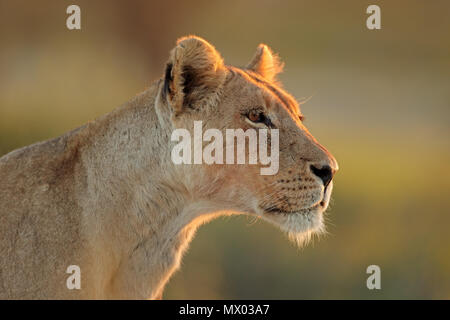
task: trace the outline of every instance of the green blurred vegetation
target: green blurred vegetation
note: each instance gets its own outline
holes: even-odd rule
[[[196,33],[212,42],[231,65],[245,65],[260,42],[269,44],[287,64],[281,78],[286,88],[300,99],[310,98],[302,108],[307,117],[306,124],[321,143],[328,147],[339,161],[340,171],[336,177],[333,201],[327,217],[329,234],[300,250],[291,245],[283,234],[271,225],[241,217],[219,219],[200,229],[183,261],[181,269],[170,282],[163,297],[176,299],[255,298],[359,298],[366,299],[389,298],[450,298],[450,197],[449,190],[450,40],[448,42],[450,2],[446,1],[232,1],[190,1],[183,4],[173,1],[44,1],[34,2],[0,0],[0,155],[24,145],[59,135],[113,109],[141,91],[162,73],[167,54],[179,36]],[[65,8],[72,3],[79,4],[82,12],[82,31],[68,31],[65,26]],[[365,28],[365,10],[372,2],[381,6],[382,30],[370,31]],[[369,291],[366,287],[366,267],[372,264],[380,265],[382,274],[382,291]]]

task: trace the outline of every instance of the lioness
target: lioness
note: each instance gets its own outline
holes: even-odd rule
[[[303,117],[294,98],[282,89],[275,80],[283,65],[266,45],[260,45],[246,69],[226,65],[214,47],[201,38],[189,36],[179,40],[170,54],[164,75],[146,90],[120,108],[60,137],[16,150],[0,158],[0,298],[53,299],[160,299],[166,282],[179,265],[181,257],[198,226],[208,220],[222,214],[237,213],[254,215],[278,225],[298,242],[323,229],[323,214],[329,203],[333,175],[339,167],[332,155],[314,139],[302,123]],[[171,160],[171,134],[176,127],[192,130],[194,120],[202,120],[205,128],[216,128],[223,131],[227,128],[279,128],[279,172],[274,175],[260,175],[260,165],[175,165]],[[81,288],[68,288],[68,266],[80,267]]]

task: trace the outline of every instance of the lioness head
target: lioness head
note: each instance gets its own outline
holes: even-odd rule
[[[185,128],[195,140],[194,121],[202,121],[202,132],[211,129],[217,129],[225,138],[227,129],[253,129],[257,132],[263,129],[268,129],[267,152],[273,143],[271,129],[278,129],[279,141],[279,160],[276,174],[262,175],[260,169],[266,166],[260,163],[231,164],[195,162],[176,165],[177,177],[193,199],[202,200],[205,205],[205,214],[211,204],[218,211],[244,213],[258,216],[279,226],[297,241],[302,241],[314,232],[323,231],[323,214],[329,203],[332,186],[332,179],[338,168],[336,160],[325,148],[316,141],[303,124],[303,117],[297,101],[281,87],[276,77],[283,67],[279,60],[266,45],[261,44],[247,67],[241,68],[225,65],[220,55],[213,46],[201,38],[190,36],[179,40],[176,47],[172,50],[166,69],[164,82],[159,97],[159,103],[163,104],[169,112],[173,129]],[[205,147],[214,139],[210,137],[199,142]],[[246,159],[251,158],[251,147],[245,146]],[[225,147],[226,141],[220,141],[219,145]]]

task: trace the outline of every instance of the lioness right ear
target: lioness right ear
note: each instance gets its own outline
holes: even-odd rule
[[[260,44],[257,48],[256,52],[252,59],[249,63],[246,68],[255,72],[262,76],[264,78],[270,81],[275,81],[278,74],[282,72],[284,65],[279,59],[277,55],[273,53],[271,49],[265,44]]]
[[[166,67],[164,83],[164,95],[171,106],[175,116],[183,112],[185,108],[191,108],[196,109],[208,102],[210,103],[217,99],[218,93],[225,79],[226,74],[222,58],[213,46],[206,41],[198,37],[192,36],[182,38],[177,41],[177,46],[171,51],[169,60]]]

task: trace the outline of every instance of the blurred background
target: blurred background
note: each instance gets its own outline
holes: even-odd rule
[[[450,1],[322,1],[152,1],[8,1],[0,0],[0,155],[27,144],[57,136],[115,108],[143,90],[162,74],[168,53],[178,37],[190,34],[202,36],[215,45],[228,64],[243,66],[249,61],[259,43],[266,43],[279,53],[286,64],[285,71],[280,77],[285,87],[299,99],[310,99],[302,107],[307,127],[337,158],[341,168],[336,177],[332,204],[327,216],[329,234],[302,249],[294,247],[280,231],[264,222],[253,223],[247,217],[231,217],[220,219],[200,228],[178,272],[171,280],[164,294],[164,299],[380,299],[450,298],[450,175],[449,171],[450,149]],[[66,7],[75,3],[81,7],[81,30],[67,30],[66,25]],[[380,5],[382,30],[366,29],[366,8],[371,4]],[[373,263],[381,268],[381,290],[368,290],[366,268]]]

